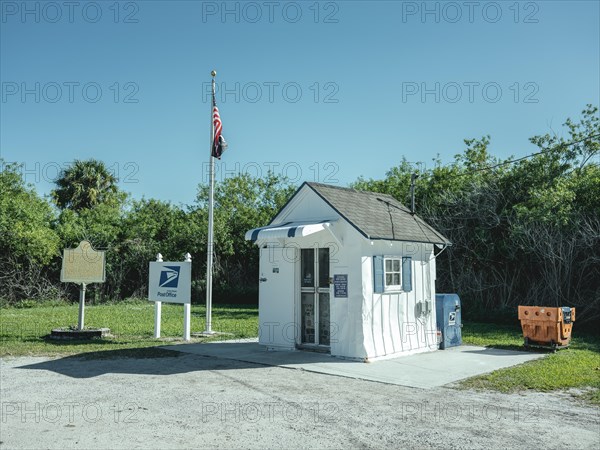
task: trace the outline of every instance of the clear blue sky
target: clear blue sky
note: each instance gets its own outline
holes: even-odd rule
[[[0,157],[26,163],[26,179],[47,195],[59,167],[74,159],[99,158],[119,173],[121,187],[137,198],[144,196],[185,204],[193,202],[198,182],[206,181],[211,110],[207,90],[211,68],[218,71],[217,86],[231,92],[216,95],[229,148],[222,158],[221,169],[266,173],[268,165],[298,182],[315,180],[345,185],[360,176],[380,178],[403,158],[430,166],[438,153],[445,163],[464,148],[463,139],[491,134],[493,152],[501,157],[525,155],[535,150],[527,139],[536,134],[559,132],[566,117],[578,117],[586,103],[599,104],[600,14],[598,1],[495,2],[429,2],[357,1],[319,2],[228,2],[225,17],[223,3],[183,1],[81,2],[71,7],[63,3],[2,1],[0,75],[2,83]]]

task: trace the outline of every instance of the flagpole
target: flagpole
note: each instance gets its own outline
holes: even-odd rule
[[[210,164],[209,198],[207,252],[207,264],[206,287],[206,326],[204,334],[213,334],[212,327],[212,286],[213,264],[213,218],[214,196],[214,179],[215,165],[213,153],[214,134],[215,134],[213,119],[213,104],[211,104],[211,127],[210,150],[209,154]],[[215,92],[215,81],[216,71],[211,71],[212,81],[212,99],[214,104]]]

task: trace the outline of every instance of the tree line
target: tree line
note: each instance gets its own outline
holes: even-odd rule
[[[529,157],[500,159],[490,152],[490,136],[465,140],[465,148],[447,165],[436,159],[433,169],[416,169],[404,159],[380,180],[358,178],[350,187],[390,194],[407,205],[411,175],[417,174],[415,194],[417,213],[454,243],[438,257],[437,291],[460,293],[467,317],[487,319],[515,318],[514,309],[519,304],[569,305],[580,308],[578,321],[597,324],[600,314],[600,130],[598,108],[588,104],[577,121],[565,120],[563,135],[539,135],[529,139],[539,150]],[[149,263],[160,251],[166,260],[182,260],[185,252],[193,254],[193,298],[202,300],[205,286],[208,186],[200,183],[195,201],[188,206],[152,199],[134,200],[118,188],[118,181],[100,160],[77,161],[62,171],[50,196],[41,198],[33,187],[24,183],[20,165],[3,163],[0,175],[0,298],[4,302],[36,301],[53,298],[76,298],[75,287],[59,283],[62,248],[74,247],[85,238],[97,249],[107,249],[107,283],[89,286],[88,299],[102,301],[146,296]],[[214,294],[216,302],[257,303],[258,250],[243,238],[246,230],[267,224],[297,187],[284,178],[271,173],[261,178],[242,173],[217,183],[215,195],[215,263]]]

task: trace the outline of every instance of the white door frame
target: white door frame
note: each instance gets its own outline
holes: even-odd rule
[[[320,294],[328,294],[331,306],[331,290],[328,282],[327,287],[319,287],[319,249],[328,250],[328,270],[331,274],[329,247],[322,247],[314,246],[310,247],[300,248],[298,254],[299,255],[296,273],[297,286],[295,290],[296,292],[296,329],[298,330],[296,338],[296,346],[299,348],[318,349],[326,351],[330,350],[330,343],[324,344],[320,344],[320,321],[319,300]],[[302,293],[313,294],[313,303],[314,309],[313,313],[314,327],[314,343],[307,342],[303,342],[302,313]],[[302,250],[313,250],[313,267],[314,287],[302,287]],[[329,307],[329,322],[331,319],[331,310]]]

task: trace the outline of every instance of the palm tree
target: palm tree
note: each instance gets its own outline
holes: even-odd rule
[[[122,197],[116,184],[118,180],[110,171],[102,161],[92,159],[87,160],[75,160],[70,167],[63,169],[59,177],[56,181],[57,188],[53,190],[51,194],[53,199],[59,208],[64,209],[80,210],[86,208],[91,208],[99,204],[118,204]]]

